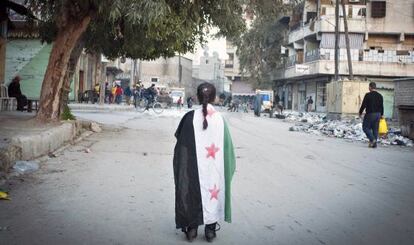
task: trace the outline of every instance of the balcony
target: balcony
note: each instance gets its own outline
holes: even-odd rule
[[[398,55],[402,53],[394,50],[371,50],[367,51],[359,50],[351,50],[351,57],[353,65],[353,70],[355,75],[386,76],[396,77],[407,76],[414,76],[414,51],[408,51],[403,55]],[[304,63],[298,62],[296,56],[291,56],[287,59],[284,77],[289,78],[298,77],[306,75],[319,74],[325,74],[334,75],[334,49],[319,49],[306,52],[304,58]],[[346,49],[341,49],[340,56],[340,74],[346,75],[348,72]],[[300,72],[300,69],[297,69],[299,64],[306,66],[308,66],[308,72],[305,74]]]
[[[302,22],[292,26],[289,32],[288,38],[288,42],[291,43],[297,42],[303,39],[312,35],[316,35],[318,33],[331,33],[335,32],[335,20],[334,16],[326,15],[321,17],[321,19],[315,20],[307,24],[302,23]],[[365,17],[355,17],[353,18],[348,18],[348,27],[350,33],[365,33],[366,29]],[[340,32],[344,33],[344,26],[342,22],[342,17],[341,19],[340,28]]]
[[[308,36],[315,34],[317,32],[315,28],[316,27],[315,22],[310,22],[312,23],[305,24],[302,22],[299,23],[291,27],[289,34],[288,41],[290,43],[296,42],[303,39]]]

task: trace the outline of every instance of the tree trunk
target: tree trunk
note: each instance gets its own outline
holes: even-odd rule
[[[102,80],[102,68],[101,53],[94,53],[95,69],[94,76],[94,80],[93,84],[96,86],[97,85],[99,85],[99,98],[98,100],[99,104],[103,104],[104,101],[102,99],[103,97],[101,96],[103,91],[102,88],[103,81]]]
[[[60,99],[60,114],[62,113],[64,109],[67,105],[69,101],[70,85],[75,73],[76,68],[79,58],[82,53],[85,43],[85,42],[82,36],[76,44],[72,51],[69,59],[68,66],[66,74],[64,78],[63,84],[62,91],[61,90],[62,95]]]
[[[101,75],[100,77],[101,79],[99,99],[99,104],[102,105],[105,103],[105,96],[106,90],[105,92],[106,86],[106,66],[101,61]]]
[[[83,33],[84,33],[90,22],[91,16],[87,16],[80,21],[70,22],[62,28],[59,31],[51,52],[47,69],[43,81],[41,93],[39,110],[36,119],[42,121],[57,121],[59,120],[62,91],[66,74],[68,70],[68,64],[72,51]]]
[[[349,75],[350,80],[353,80],[353,74],[352,61],[350,47],[350,42],[348,32],[348,25],[346,13],[344,0],[341,1],[343,12],[343,18],[344,24],[345,38],[347,54],[348,67]]]

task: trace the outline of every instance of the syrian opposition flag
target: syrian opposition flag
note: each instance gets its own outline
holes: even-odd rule
[[[213,106],[208,105],[208,113],[207,117],[208,125],[207,129],[203,131],[203,125],[204,117],[201,109],[188,112],[181,121],[176,132],[177,143],[175,147],[174,156],[175,204],[176,222],[176,228],[185,228],[189,226],[196,226],[204,224],[211,224],[221,220],[231,223],[231,192],[230,188],[231,180],[235,170],[235,158],[233,145],[227,125],[220,113],[216,111]]]

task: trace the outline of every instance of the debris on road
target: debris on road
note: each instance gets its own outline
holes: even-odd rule
[[[0,200],[10,200],[8,193],[1,191],[0,192]]]
[[[356,118],[345,120],[328,120],[325,113],[312,113],[288,112],[284,121],[289,122],[293,122],[296,124],[290,127],[288,131],[300,131],[316,135],[326,135],[330,137],[342,138],[353,141],[362,141],[367,142],[368,140],[362,128],[362,119]],[[413,141],[401,135],[401,130],[393,128],[390,128],[388,134],[380,138],[378,142],[384,145],[399,145],[413,147]]]
[[[34,172],[38,170],[39,169],[39,165],[37,162],[33,161],[16,161],[15,166],[14,164],[13,168],[17,173],[21,174],[25,174]]]
[[[55,158],[58,156],[54,153],[50,153],[47,155],[51,158]]]
[[[8,226],[4,226],[6,227],[0,227],[0,231],[9,231],[10,230]]]
[[[95,122],[91,122],[90,126],[90,130],[93,132],[97,133],[102,132],[102,130],[100,126],[96,123]]]
[[[91,153],[92,151],[88,148],[86,148],[85,151],[85,153]]]

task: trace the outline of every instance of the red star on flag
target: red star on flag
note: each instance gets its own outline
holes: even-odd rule
[[[218,194],[220,190],[216,187],[216,184],[215,184],[213,189],[209,189],[210,194],[211,194],[210,200],[212,200],[214,197],[217,201],[218,199]]]
[[[213,114],[217,111],[213,110],[215,109],[209,108],[207,110],[207,115],[211,117],[213,116]]]
[[[216,144],[213,144],[209,147],[205,147],[205,148],[207,151],[207,156],[205,157],[209,158],[210,156],[214,159],[215,159],[215,155],[219,150],[219,148],[214,145]]]

